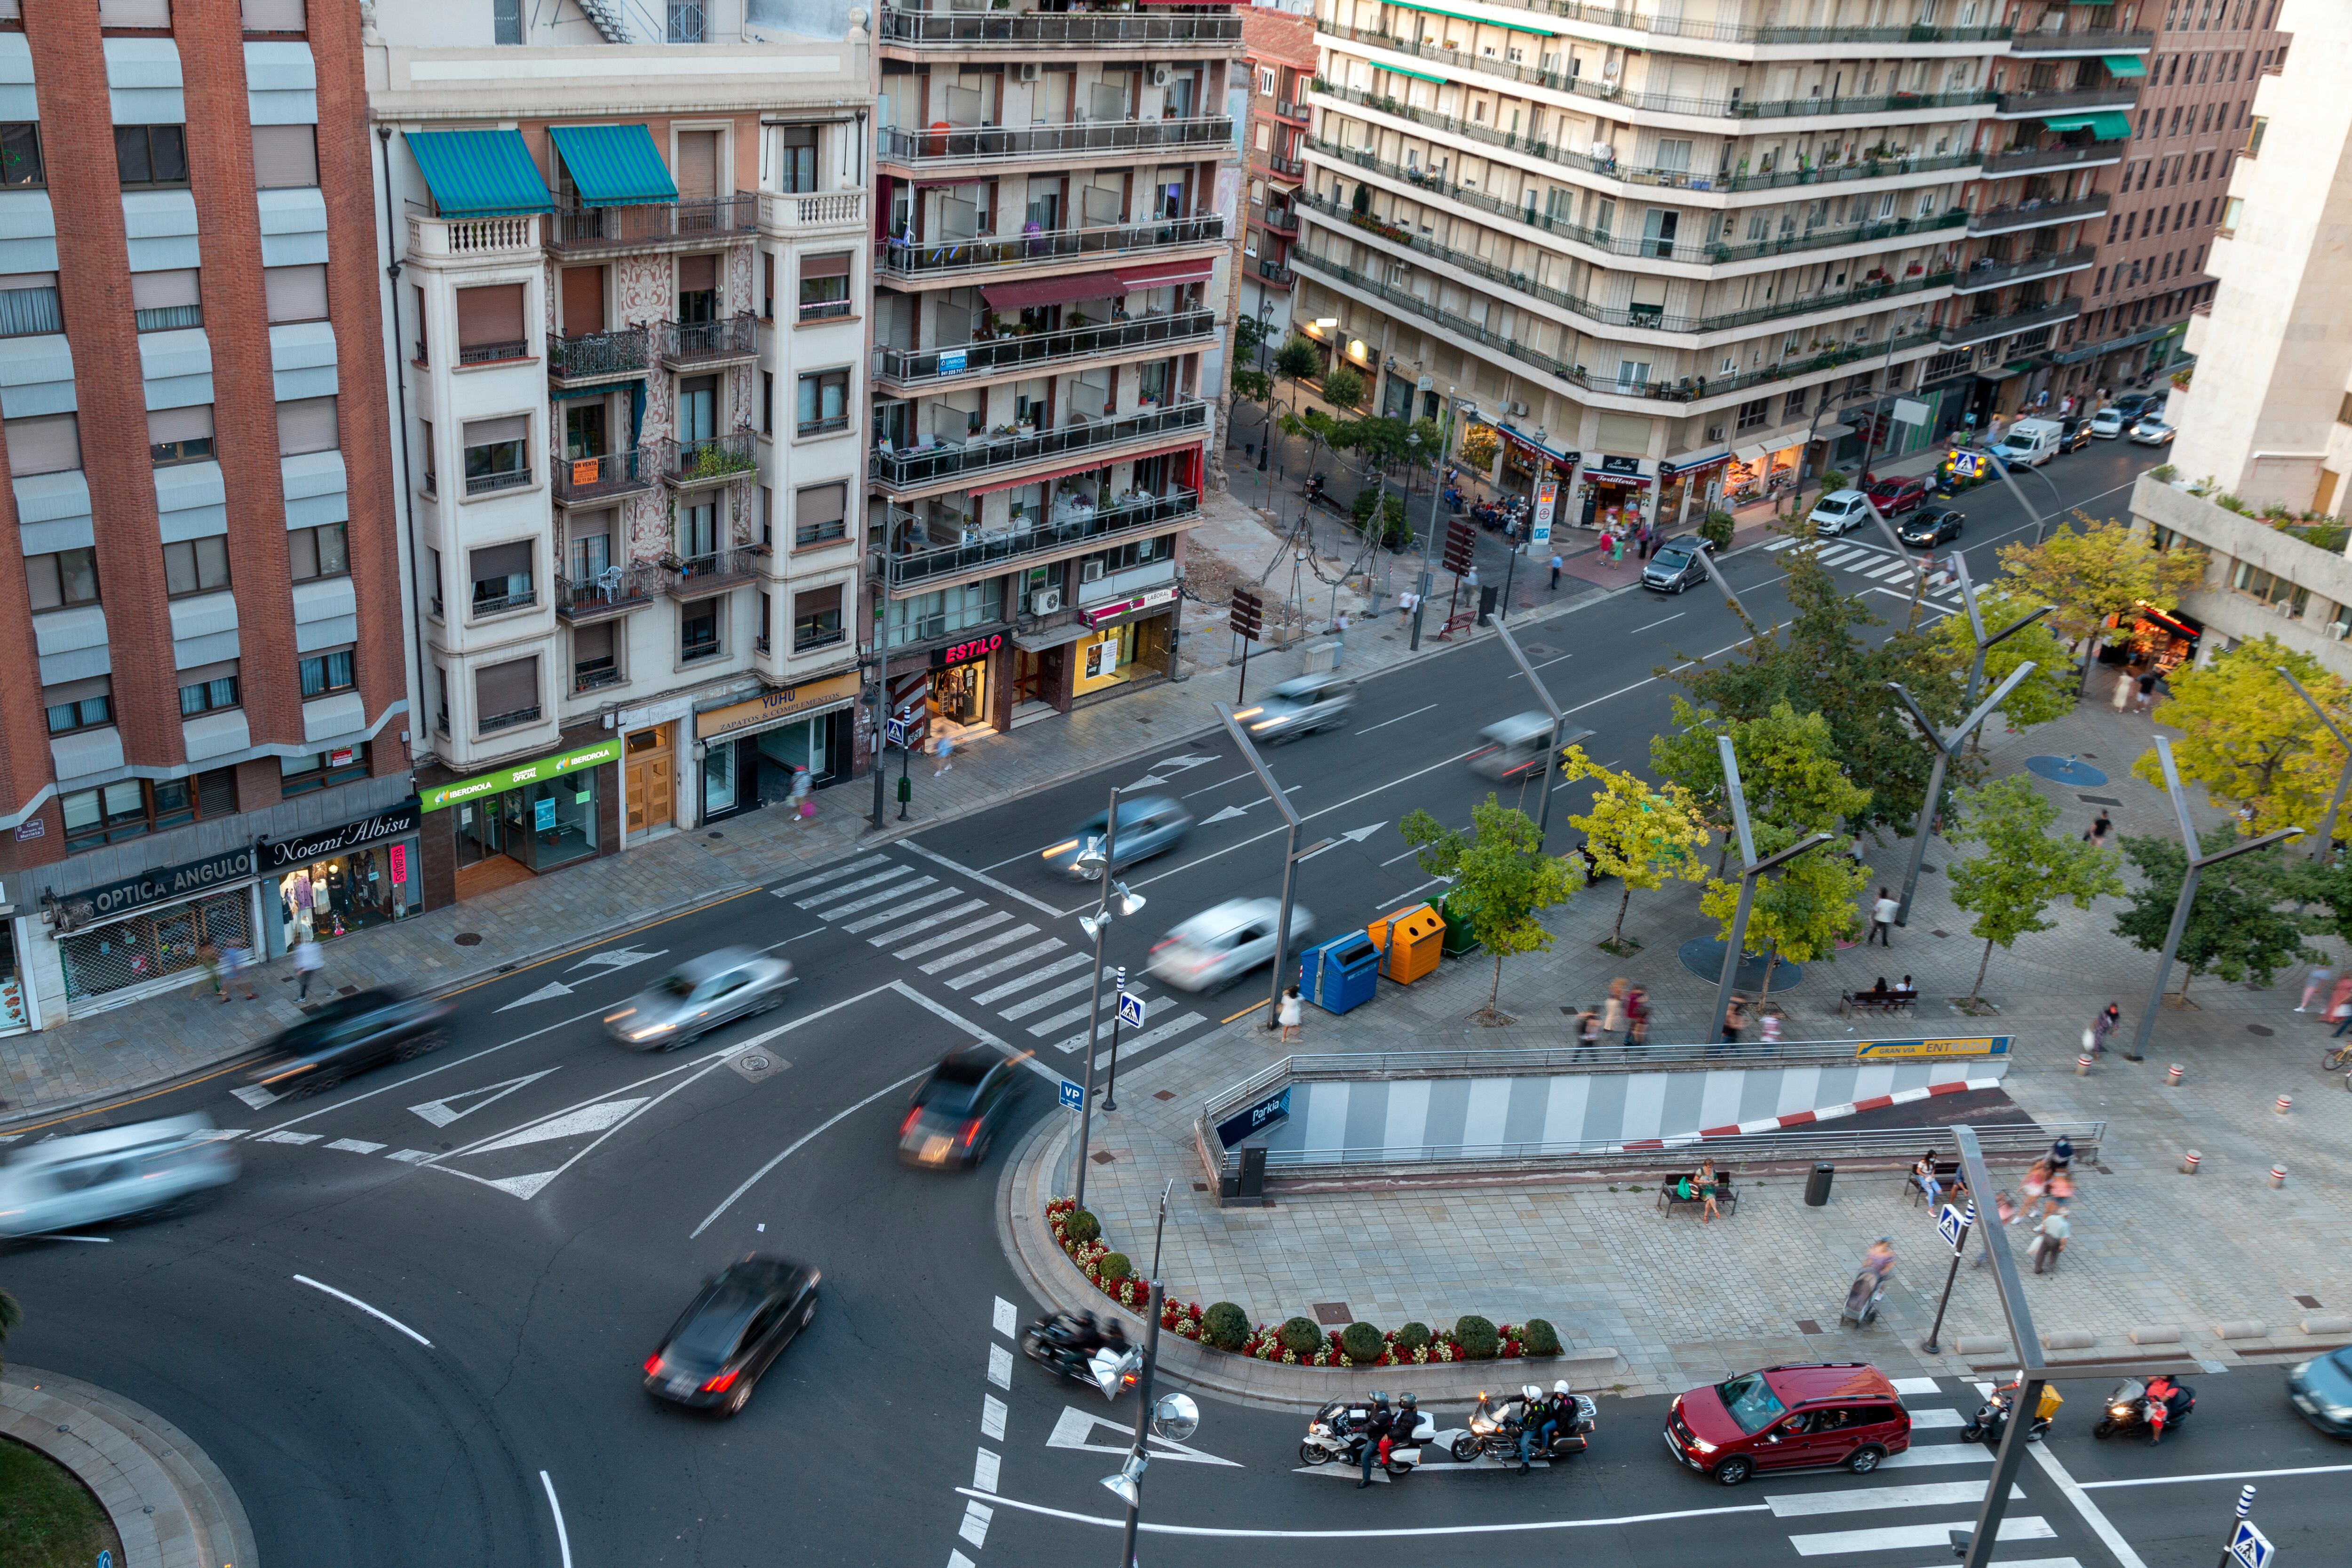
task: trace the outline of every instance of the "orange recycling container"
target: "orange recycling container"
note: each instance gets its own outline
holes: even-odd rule
[[[1382,951],[1381,973],[1398,984],[1409,984],[1436,970],[1442,958],[1445,927],[1444,920],[1431,905],[1424,903],[1386,915],[1367,926],[1367,937]]]

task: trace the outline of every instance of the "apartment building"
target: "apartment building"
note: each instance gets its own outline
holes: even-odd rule
[[[2129,142],[2119,148],[2113,201],[2099,231],[2084,316],[2068,330],[2074,339],[2056,354],[2056,390],[2089,397],[2101,387],[2118,388],[2177,359],[2190,311],[2212,297],[2213,282],[2207,263],[2235,157],[2250,138],[2251,103],[2258,79],[2282,66],[2290,36],[2278,26],[2278,0],[2164,0],[2161,27],[2155,32]],[[2155,0],[2144,0],[2139,13],[2150,22],[2158,16]],[[2051,6],[2045,16],[2063,24],[2062,7]]]
[[[2218,282],[2210,308],[2190,316],[2185,348],[2198,359],[2189,385],[2174,394],[2170,416],[2179,430],[2165,465],[2138,479],[2132,494],[2131,513],[2162,548],[2200,550],[2210,560],[2203,587],[2184,597],[2169,645],[2199,658],[2267,634],[2352,679],[2352,559],[2347,559],[2347,474],[2352,472],[2352,351],[2342,327],[2352,315],[2352,271],[2345,268],[2342,237],[2352,224],[2352,190],[2344,174],[2352,155],[2352,97],[2342,89],[2340,62],[2352,57],[2352,12],[2330,0],[2288,0],[2276,21],[2294,40],[2283,69],[2260,77],[2252,100],[2252,133],[2232,173],[2208,268]]]
[[[937,731],[1003,730],[1165,677],[1173,669],[1184,532],[1197,522],[1222,377],[1222,330],[1240,173],[1227,90],[1238,82],[1242,26],[1227,5],[1148,5],[1120,12],[1012,4],[879,10],[877,191],[884,237],[874,248],[873,448],[868,473],[873,612],[887,658],[888,705],[916,744]]]
[[[1244,135],[1247,199],[1236,305],[1239,314],[1257,320],[1265,343],[1278,344],[1289,334],[1293,276],[1288,255],[1300,232],[1293,198],[1304,180],[1303,144],[1310,130],[1309,89],[1318,70],[1311,7],[1303,0],[1291,0],[1297,10],[1255,5],[1240,11],[1245,50],[1243,65],[1247,95]]]
[[[773,0],[519,7],[510,0],[409,0],[376,10],[368,57],[384,258],[398,273],[382,290],[399,444],[427,896],[458,898],[782,799],[797,768],[827,784],[862,769],[856,606],[862,518],[870,54],[864,27]]]
[[[184,984],[205,943],[282,952],[292,939],[395,918],[419,907],[394,531],[369,217],[364,104],[356,14],[299,0],[110,0],[68,6],[9,3],[0,12],[0,434],[8,479],[0,499],[21,565],[0,575],[0,620],[16,626],[0,717],[0,1031],[26,1030]]]
[[[1642,8],[1470,3],[1437,9],[1390,0],[1323,0],[1317,26],[1323,64],[1303,193],[1297,318],[1336,321],[1326,352],[1379,381],[1381,411],[1434,414],[1449,388],[1502,437],[1496,478],[1521,490],[1547,471],[1563,486],[1569,522],[1692,521],[1711,506],[1777,493],[1822,463],[1908,448],[2018,405],[2025,369],[2082,309],[2072,284],[2107,200],[2082,148],[2123,134],[2105,119],[2136,100],[2128,72],[2146,38],[2013,56],[2009,8],[1970,0],[1798,8],[1766,0]],[[1892,392],[1929,405],[1926,424],[1892,423]],[[2128,6],[2074,7],[2105,26]]]

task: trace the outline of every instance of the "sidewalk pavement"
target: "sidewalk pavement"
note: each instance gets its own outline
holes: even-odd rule
[[[1799,1175],[1745,1182],[1738,1213],[1717,1224],[1656,1213],[1651,1183],[1622,1177],[1514,1189],[1286,1194],[1270,1209],[1216,1208],[1192,1143],[1192,1121],[1205,1099],[1282,1056],[1255,1008],[1216,1035],[1121,1073],[1121,1111],[1097,1118],[1087,1197],[1113,1246],[1131,1252],[1147,1242],[1162,1185],[1173,1177],[1164,1276],[1172,1297],[1239,1302],[1255,1320],[1274,1321],[1332,1302],[1376,1326],[1548,1317],[1573,1352],[1616,1352],[1603,1385],[1664,1393],[1770,1361],[1867,1357],[1895,1374],[1966,1371],[1959,1349],[2000,1354],[2005,1323],[1987,1271],[1961,1268],[1940,1358],[1919,1352],[1948,1258],[1895,1173],[1844,1173],[1826,1207],[1805,1207]],[[2026,1282],[2040,1331],[2100,1355],[2186,1353],[2219,1365],[2263,1364],[2352,1338],[2352,1093],[2320,1069],[2321,1026],[2294,1013],[2301,971],[2265,989],[2198,981],[2189,1009],[2165,1009],[2143,1065],[2110,1054],[2087,1078],[2074,1074],[2081,1034],[2095,1008],[2114,997],[2136,1026],[2154,960],[2110,933],[2116,901],[2053,910],[2053,928],[1994,954],[1986,983],[1999,1016],[1971,1019],[1948,1002],[1969,992],[1982,949],[1948,898],[1939,843],[1896,951],[1849,952],[1775,990],[1790,1040],[1853,1038],[1864,1026],[1835,1015],[1838,993],[1910,972],[1927,997],[1907,1033],[2009,1033],[2017,1038],[2005,1090],[2033,1119],[2108,1122],[2098,1164],[2084,1170],[2063,1266]],[[1643,949],[1626,960],[1596,952],[1615,917],[1620,889],[1603,883],[1551,920],[1554,950],[1505,961],[1499,1005],[1517,1024],[1486,1028],[1470,1021],[1493,980],[1492,960],[1475,953],[1341,1018],[1308,1007],[1301,1050],[1524,1048],[1561,1043],[1569,1013],[1624,973],[1652,990],[1654,1043],[1708,1039],[1715,983],[1677,963],[1678,943],[1716,935],[1691,884],[1634,896],[1624,929]],[[2076,753],[2109,774],[2104,787],[2049,791],[2078,832],[2105,798],[2121,833],[2170,831],[2169,806],[2127,772],[2153,727],[2094,702],[2048,727],[1990,742],[1994,772],[2016,772],[2028,755]],[[1838,1309],[1864,1247],[1880,1235],[1895,1237],[1901,1262],[1877,1323],[1842,1329]],[[1890,886],[1904,864],[1900,844],[1870,856]],[[1070,1188],[1067,1153],[1035,1184],[1052,1193]],[[1024,1148],[1024,1165],[1043,1163],[1058,1142]],[[2187,1149],[2202,1152],[2201,1174],[2179,1173]],[[2186,1067],[2181,1087],[2162,1082],[2170,1063]],[[2290,1173],[2282,1189],[2267,1182],[2274,1162]],[[2008,1233],[2021,1256],[2027,1227]]]

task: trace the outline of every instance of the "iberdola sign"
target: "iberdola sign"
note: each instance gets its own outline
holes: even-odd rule
[[[617,736],[579,751],[546,757],[527,764],[473,778],[427,788],[420,793],[420,811],[431,812],[455,804],[501,792],[529,783],[547,780],[616,760],[622,753],[623,742]]]

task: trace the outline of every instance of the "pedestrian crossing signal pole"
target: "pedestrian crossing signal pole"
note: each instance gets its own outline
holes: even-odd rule
[[[1119,791],[1115,785],[1109,790],[1109,805],[1100,846],[1099,890],[1097,909],[1091,921],[1081,921],[1095,945],[1087,1026],[1080,1047],[1083,1059],[1081,1078],[1080,1130],[1073,1185],[1076,1207],[1083,1211],[1090,1129],[1094,1044],[1098,1025],[1104,970],[1104,939],[1110,923],[1109,911],[1113,876]],[[1089,851],[1082,843],[1078,857],[1082,861]]]
[[[2234,1517],[2238,1524],[2245,1524],[2250,1520],[2251,1505],[2257,1489],[2252,1485],[2248,1484],[2242,1487],[2236,1504]],[[2239,1532],[2234,1524],[2230,1543],[2225,1543],[2217,1568],[2231,1568],[2233,1558],[2232,1545]]]
[[[1956,1280],[1958,1263],[1965,1251],[1968,1238],[1976,1218],[1976,1205],[1971,1197],[1960,1220],[1957,1237],[1952,1242],[1952,1258],[1947,1279],[1931,1328],[1922,1346],[1923,1351],[1929,1354],[1938,1353],[1940,1331]]]
[[[1116,966],[1113,971],[1115,1002],[1111,1027],[1108,1079],[1103,1108],[1107,1113],[1116,1112],[1116,1079],[1119,1027],[1128,1005],[1126,966]]]

